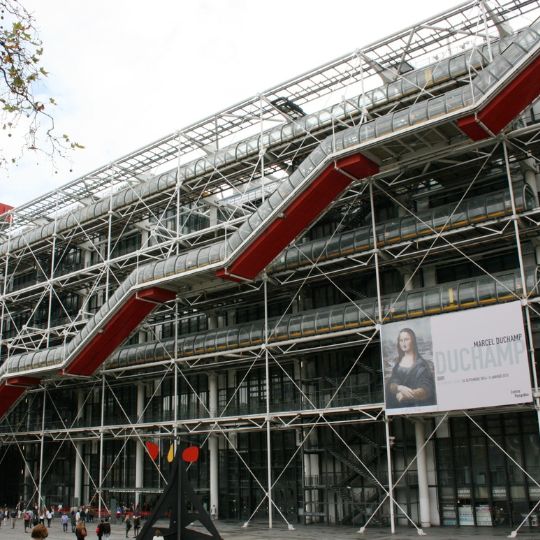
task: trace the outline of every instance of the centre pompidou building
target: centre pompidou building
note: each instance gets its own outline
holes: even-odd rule
[[[358,526],[500,525],[515,529],[539,526],[540,454],[536,352],[539,341],[539,188],[540,1],[495,0],[468,2],[330,62],[169,135],[13,210],[5,206],[0,227],[0,500],[9,504],[91,506],[106,512],[123,505],[150,509],[168,481],[170,449],[200,446],[200,459],[189,468],[190,481],[206,505],[224,519],[275,524],[338,524]]]

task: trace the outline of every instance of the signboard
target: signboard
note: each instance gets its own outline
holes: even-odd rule
[[[526,403],[531,402],[532,398],[528,359],[521,305],[520,301],[382,325],[381,340],[386,411],[387,415],[417,414]]]

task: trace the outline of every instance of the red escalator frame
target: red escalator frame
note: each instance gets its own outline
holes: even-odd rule
[[[156,287],[152,287],[132,294],[104,326],[90,341],[67,367],[63,373],[67,375],[89,376],[93,374],[96,370],[119,345],[123,342],[140,323],[158,304],[166,302],[175,298],[175,292]]]
[[[37,386],[41,379],[34,377],[13,377],[5,380],[0,383],[0,417],[1,419],[26,391],[29,388]]]
[[[295,238],[313,222],[329,204],[337,198],[349,185],[353,180],[367,177],[377,173],[379,169],[378,165],[361,154],[354,154],[340,159],[330,164],[284,209],[281,216],[273,220],[259,236],[255,238],[239,256],[226,268],[218,269],[216,276],[232,280],[246,279],[252,280]]]
[[[540,95],[540,56],[532,62],[496,94],[474,114],[464,117],[457,121],[458,127],[470,138],[476,142],[497,134]]]

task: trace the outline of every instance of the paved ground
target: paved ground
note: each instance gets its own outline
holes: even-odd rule
[[[391,535],[389,530],[377,528],[369,529],[363,534],[358,534],[358,528],[344,527],[309,526],[295,526],[297,530],[289,531],[278,523],[274,529],[269,530],[266,525],[260,522],[254,522],[245,530],[240,523],[223,522],[217,521],[216,525],[224,540],[240,539],[245,540],[345,540],[366,538],[377,540],[383,540],[390,539],[395,540],[419,538],[415,529],[399,528],[395,535]],[[511,531],[506,528],[445,527],[441,528],[435,527],[426,530],[427,538],[432,538],[438,540],[460,540],[498,538],[506,538]],[[22,521],[18,520],[14,529],[9,525],[0,527],[0,540],[30,540],[30,533],[25,534]],[[64,533],[58,520],[54,520],[50,530],[48,540],[74,540],[75,536],[72,532]],[[517,538],[524,540],[538,540],[540,536],[540,530],[523,529],[522,533],[518,534]],[[113,523],[111,540],[125,540],[125,532],[121,524],[117,525]],[[88,540],[97,540],[95,533],[96,523],[87,525],[88,533]]]

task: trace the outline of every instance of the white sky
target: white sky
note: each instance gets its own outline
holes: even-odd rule
[[[265,89],[457,4],[456,0],[325,0],[69,0],[22,0],[23,4],[34,13],[45,49],[43,65],[49,71],[45,91],[59,103],[54,113],[59,133],[67,133],[86,148],[73,153],[71,162],[59,162],[55,172],[50,160],[30,152],[18,165],[0,173],[0,201],[17,206],[169,133]]]

